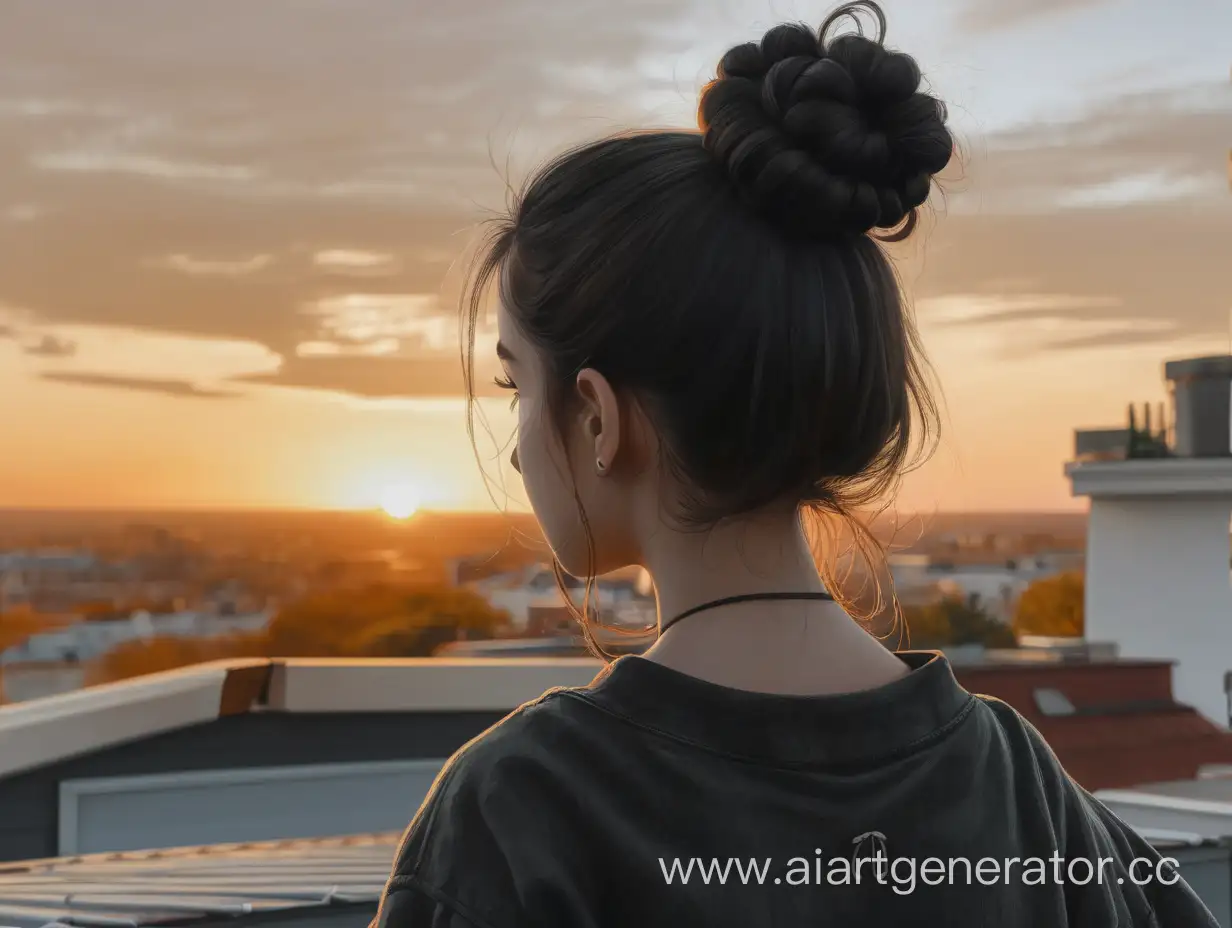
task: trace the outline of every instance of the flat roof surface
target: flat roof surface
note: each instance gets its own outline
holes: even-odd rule
[[[145,926],[209,926],[225,923],[239,927],[248,916],[260,916],[261,923],[308,924],[351,913],[357,926],[369,922],[394,862],[400,834],[390,833],[341,838],[271,842],[98,855],[0,864],[0,927],[5,928],[39,928],[52,924],[98,928],[141,928]]]
[[[1222,802],[1232,804],[1232,777],[1205,777],[1193,779],[1150,783],[1134,787],[1126,792],[1213,802]]]
[[[135,928],[185,926],[208,928],[225,924],[241,928],[249,917],[263,925],[306,925],[317,924],[366,926],[372,918],[396,854],[400,832],[338,838],[223,845],[156,851],[102,854],[0,865],[0,928],[43,928],[50,925],[89,928]],[[1142,836],[1158,849],[1211,846],[1215,843],[1187,833],[1142,830]]]

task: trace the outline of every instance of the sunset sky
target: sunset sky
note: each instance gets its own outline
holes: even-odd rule
[[[462,255],[478,219],[505,204],[505,187],[568,143],[633,127],[692,125],[697,92],[725,48],[787,18],[820,22],[829,5],[797,0],[232,0],[5,0],[0,49],[0,507],[376,506],[387,487],[409,484],[431,508],[491,507],[465,432],[454,308]],[[1218,0],[886,0],[890,44],[918,57],[934,90],[947,101],[967,158],[921,239],[900,256],[929,352],[946,393],[946,441],[934,462],[906,483],[899,508],[952,510],[1073,508],[1062,470],[1075,427],[1121,424],[1127,402],[1163,400],[1162,361],[1183,355],[1227,353],[1232,302],[1232,199],[1227,157],[1232,144],[1232,3]],[[507,400],[493,399],[487,415],[499,439],[512,431]]]

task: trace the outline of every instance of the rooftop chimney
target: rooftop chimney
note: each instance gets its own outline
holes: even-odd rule
[[[1232,456],[1232,354],[1171,361],[1164,365],[1164,375],[1173,389],[1174,453],[1177,457],[1208,458]]]

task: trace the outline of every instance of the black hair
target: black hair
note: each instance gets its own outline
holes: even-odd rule
[[[889,494],[910,462],[914,435],[935,439],[938,417],[916,331],[883,241],[899,241],[911,233],[937,173],[949,162],[954,148],[943,103],[920,89],[921,72],[912,58],[884,47],[885,16],[874,2],[856,2],[835,10],[819,30],[787,23],[727,52],[699,101],[699,131],[651,131],[608,138],[570,150],[536,173],[508,215],[491,230],[470,282],[462,363],[473,400],[474,338],[485,291],[495,277],[518,329],[538,349],[554,391],[549,407],[561,417],[569,411],[574,375],[589,366],[642,403],[659,432],[664,458],[689,494],[676,517],[684,524],[702,526],[782,502],[859,522],[855,513]],[[879,23],[879,36],[829,35],[837,20],[870,12]]]

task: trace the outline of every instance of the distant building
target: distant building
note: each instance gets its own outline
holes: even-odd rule
[[[267,612],[227,616],[190,611],[155,615],[138,611],[126,618],[110,620],[80,620],[67,627],[33,635],[25,641],[0,653],[0,665],[21,662],[36,662],[87,661],[101,656],[114,647],[125,642],[163,637],[202,638],[219,637],[236,633],[259,631],[267,626],[273,615]]]
[[[890,556],[890,569],[897,595],[903,603],[914,603],[946,596],[956,596],[1007,623],[1012,621],[1018,600],[1027,587],[1035,581],[1073,568],[1082,561],[1065,551],[999,559],[995,561],[971,558],[958,559],[945,555],[913,554],[899,554]]]
[[[61,590],[98,579],[101,566],[95,556],[89,553],[53,549],[36,551],[14,551],[0,552],[0,613],[21,606],[34,605],[49,591]]]
[[[29,605],[29,594],[22,573],[13,569],[0,569],[0,615],[11,610]]]
[[[554,573],[548,565],[536,564],[470,581],[466,586],[483,596],[495,607],[507,611],[511,618],[512,631],[524,634],[538,634],[537,627],[547,631],[563,629],[564,625],[561,610],[564,606]],[[601,611],[604,621],[643,624],[648,603],[653,603],[648,575],[640,567],[606,575],[597,579],[591,593],[593,604]],[[578,605],[586,592],[583,582],[567,577],[567,588]]]
[[[92,553],[57,550],[32,551],[13,551],[0,553],[0,571],[18,571],[30,577],[55,578],[69,578],[95,569],[98,565],[97,559]]]

